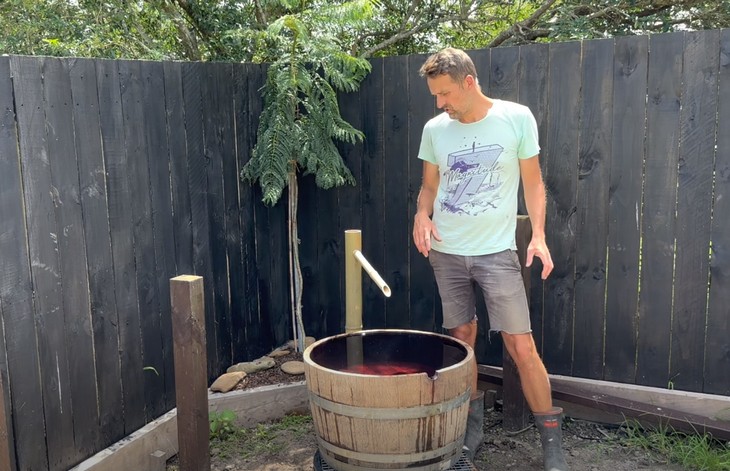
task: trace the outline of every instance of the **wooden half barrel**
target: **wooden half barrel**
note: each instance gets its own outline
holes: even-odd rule
[[[305,372],[310,404],[320,455],[329,466],[338,471],[351,471],[405,469],[423,471],[446,470],[460,458],[467,423],[474,352],[466,343],[445,335],[411,330],[382,329],[356,332],[326,338],[312,344],[304,352]]]

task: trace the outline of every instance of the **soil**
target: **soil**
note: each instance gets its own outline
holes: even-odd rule
[[[287,419],[296,426],[282,426],[281,421],[263,424],[223,441],[211,440],[211,471],[314,471],[313,458],[316,451],[315,433],[310,417],[302,416]],[[665,462],[660,458],[641,449],[626,446],[622,439],[626,437],[624,428],[581,420],[576,420],[566,417],[563,426],[563,446],[570,469],[576,471],[681,471],[686,468]],[[474,464],[478,470],[492,470],[543,471],[541,450],[538,432],[533,425],[519,434],[508,434],[502,428],[502,415],[500,401],[485,410],[484,428],[485,434],[484,444],[475,457]],[[277,368],[282,362],[301,359],[301,354],[293,353],[276,359],[277,367],[249,375],[236,389],[248,389],[266,385],[303,381],[303,375],[288,375]],[[179,471],[176,456],[168,462],[167,471]]]

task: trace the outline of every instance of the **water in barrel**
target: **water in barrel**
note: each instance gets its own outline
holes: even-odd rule
[[[351,373],[382,376],[388,376],[423,373],[435,379],[439,370],[453,365],[463,360],[467,354],[466,348],[448,337],[423,334],[411,331],[395,331],[367,331],[333,338],[314,349],[311,354],[312,361],[328,369]]]

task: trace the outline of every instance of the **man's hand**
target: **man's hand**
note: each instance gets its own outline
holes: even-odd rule
[[[547,279],[549,275],[553,270],[554,266],[549,250],[544,239],[537,238],[533,238],[528,246],[525,263],[528,267],[532,265],[533,259],[536,255],[542,262],[543,266],[541,277],[543,280]]]
[[[413,237],[417,250],[427,258],[431,248],[431,237],[433,236],[437,241],[441,241],[440,236],[430,217],[424,213],[417,213],[414,219],[413,233]]]

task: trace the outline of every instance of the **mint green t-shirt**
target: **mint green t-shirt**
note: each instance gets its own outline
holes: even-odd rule
[[[463,124],[443,113],[429,120],[424,127],[418,158],[438,166],[440,178],[438,192],[434,204],[433,221],[442,239],[441,243],[432,237],[432,248],[441,252],[467,256],[484,255],[516,248],[515,239],[518,191],[520,178],[519,160],[534,157],[539,153],[537,125],[533,115],[527,107],[510,101],[495,100],[486,117],[475,123]]]

